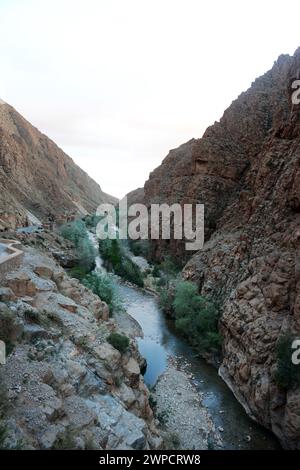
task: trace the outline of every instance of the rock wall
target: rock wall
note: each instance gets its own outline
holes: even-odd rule
[[[4,278],[6,273],[15,269],[19,267],[23,259],[23,251],[18,248],[20,248],[19,244],[13,240],[4,240],[0,239],[0,245],[3,245],[7,246],[5,253],[2,253],[2,257],[0,254],[0,282]]]
[[[275,385],[277,339],[286,332],[300,337],[300,276],[300,107],[291,103],[291,83],[300,76],[300,48],[293,57],[281,56],[270,71],[261,77],[226,110],[221,120],[208,128],[202,139],[190,141],[169,154],[160,167],[153,172],[145,185],[145,198],[148,204],[152,202],[200,202],[206,205],[206,242],[204,249],[194,255],[187,263],[183,272],[184,277],[197,283],[202,294],[219,301],[223,310],[221,329],[224,336],[223,363],[220,372],[250,414],[262,424],[273,431],[287,448],[300,448],[300,389],[284,390]],[[182,245],[175,240],[170,243],[156,242],[156,254],[159,259],[167,251],[185,259]]]

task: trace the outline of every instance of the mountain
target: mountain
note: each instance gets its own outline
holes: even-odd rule
[[[47,219],[50,215],[59,218],[72,214],[81,214],[94,211],[101,202],[110,202],[115,203],[116,199],[104,193],[98,184],[94,181],[83,171],[52,141],[29,123],[11,106],[0,100],[0,229],[11,228],[25,224],[28,218],[34,221],[36,217],[42,220]]]
[[[240,95],[225,112],[221,120],[208,128],[201,139],[194,139],[171,151],[158,168],[152,172],[144,188],[145,203],[205,203],[206,242],[203,249],[188,259],[182,243],[177,240],[153,242],[156,258],[161,259],[166,252],[187,261],[182,276],[198,284],[200,294],[219,302],[222,311],[221,330],[224,338],[222,363],[219,372],[251,416],[278,436],[284,447],[300,449],[300,384],[294,383],[290,374],[292,349],[290,338],[285,359],[279,356],[278,346],[286,338],[300,337],[300,105],[292,104],[292,83],[300,77],[300,48],[293,56],[281,55],[271,70],[256,80],[248,90]],[[278,379],[278,366],[286,377],[286,384]]]

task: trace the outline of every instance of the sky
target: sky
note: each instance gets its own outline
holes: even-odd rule
[[[292,0],[147,0],[0,0],[0,98],[12,105],[29,121],[52,139],[102,186],[103,191],[119,197],[144,184],[152,170],[158,166],[169,150],[191,139],[200,137],[208,126],[220,119],[224,111],[238,95],[249,87],[254,79],[269,70],[279,55],[283,53],[293,54],[300,45],[300,2]]]

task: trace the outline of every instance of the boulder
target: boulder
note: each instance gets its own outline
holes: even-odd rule
[[[100,345],[93,348],[93,356],[103,362],[105,366],[109,371],[113,371],[119,368],[121,363],[121,353],[111,346],[109,343],[105,343]]]
[[[135,359],[131,357],[128,361],[123,367],[124,373],[128,380],[131,387],[137,387],[139,383],[140,379],[140,368],[138,363]]]
[[[0,302],[6,302],[15,301],[16,299],[16,297],[13,291],[8,287],[0,287]]]

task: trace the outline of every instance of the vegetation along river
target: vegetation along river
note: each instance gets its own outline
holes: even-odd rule
[[[167,319],[160,309],[156,297],[139,289],[120,282],[117,289],[127,311],[141,326],[144,334],[144,338],[138,338],[138,344],[140,352],[147,361],[147,369],[144,377],[145,381],[150,388],[154,386],[160,376],[166,370],[169,356],[174,357],[186,367],[196,388],[204,397],[202,404],[207,408],[214,422],[215,427],[223,430],[222,434],[223,448],[228,449],[275,449],[280,447],[275,437],[266,430],[251,420],[223,381],[218,375],[217,370],[202,359],[195,356],[195,352],[176,332],[171,320]]]
[[[122,281],[118,279],[117,284],[118,294],[128,314],[138,322],[143,331],[143,338],[136,338],[141,355],[147,360],[147,367],[144,378],[146,383],[150,389],[154,387],[158,379],[167,370],[169,358],[175,359],[187,372],[196,389],[203,396],[202,405],[206,407],[212,419],[216,429],[222,429],[222,448],[227,449],[279,449],[280,445],[274,435],[250,419],[231,391],[219,376],[216,369],[197,356],[192,348],[177,334],[172,320],[167,319],[161,310],[156,296]],[[103,262],[100,256],[96,259],[97,271],[103,271]],[[91,233],[91,239],[97,244]]]

